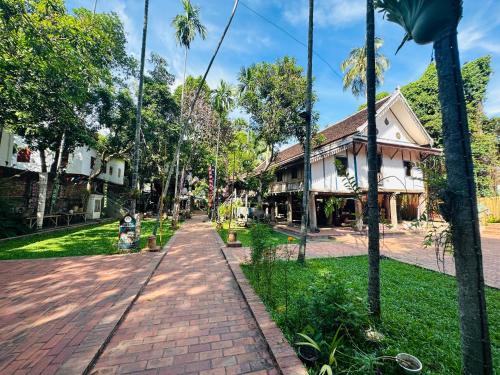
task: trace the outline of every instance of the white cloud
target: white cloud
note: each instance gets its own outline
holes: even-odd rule
[[[366,5],[364,0],[324,0],[317,3],[315,7],[315,24],[321,27],[340,27],[345,26],[362,19],[366,13]],[[284,7],[284,16],[287,21],[295,25],[307,23],[308,17],[308,7],[307,2],[303,1],[288,2]]]

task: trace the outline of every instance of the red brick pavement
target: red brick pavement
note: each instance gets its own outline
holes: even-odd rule
[[[31,260],[0,261],[0,375],[20,374],[81,374],[90,363],[142,286],[151,274],[161,258],[161,253],[154,254],[139,254]]]
[[[202,223],[201,217],[195,217],[177,232],[168,253],[97,362],[91,374],[115,374],[134,373],[151,374],[177,374],[224,375],[248,373],[257,374],[278,374],[265,342],[261,335],[242,295],[220,250],[220,239],[209,223]]]

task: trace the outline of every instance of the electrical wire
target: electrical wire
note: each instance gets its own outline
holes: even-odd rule
[[[251,12],[253,13],[263,20],[276,28],[293,40],[305,48],[307,48],[307,44],[303,42],[297,38],[283,27],[277,24],[265,16],[261,14],[241,0],[240,4]],[[330,63],[317,52],[313,51],[313,54],[325,64],[339,79],[343,80],[343,76],[337,71],[334,68]]]

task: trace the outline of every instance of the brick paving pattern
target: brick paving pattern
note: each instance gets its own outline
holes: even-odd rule
[[[250,373],[255,374],[278,374],[265,342],[220,250],[220,240],[210,223],[203,223],[201,217],[194,217],[177,232],[169,251],[150,281],[113,337],[93,369],[92,374],[121,374],[130,373],[153,374],[178,374],[223,375]]]
[[[96,354],[124,312],[159,262],[162,254],[140,254],[9,261],[0,261],[0,374],[16,375],[25,374],[81,374]]]

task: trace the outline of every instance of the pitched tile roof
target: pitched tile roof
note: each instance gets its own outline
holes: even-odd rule
[[[357,132],[357,129],[367,121],[367,110],[363,109],[339,122],[329,126],[318,134],[323,136],[324,140],[323,142],[314,148],[318,148],[346,137]],[[303,154],[303,148],[301,144],[296,144],[288,148],[279,152],[272,164],[279,164],[291,159],[293,159]],[[378,111],[392,96],[388,96],[376,102],[376,110]]]

